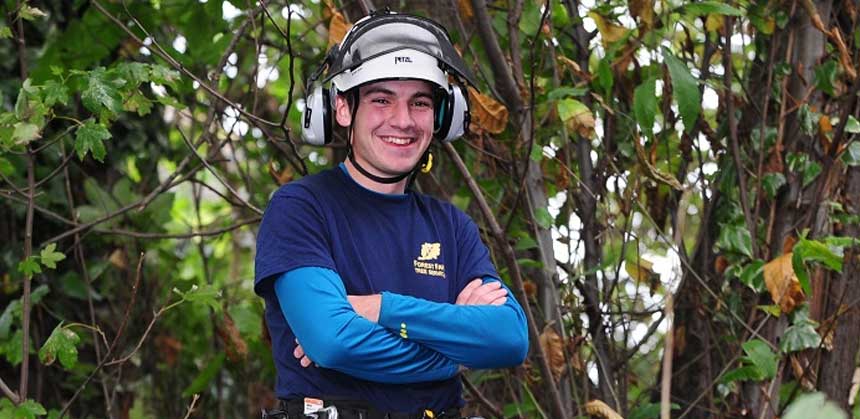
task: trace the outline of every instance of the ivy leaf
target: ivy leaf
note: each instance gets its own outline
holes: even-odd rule
[[[657,97],[655,93],[656,87],[656,79],[650,79],[635,89],[634,96],[634,112],[636,119],[642,130],[649,137],[653,135],[653,127],[657,110]]]
[[[834,251],[826,244],[820,241],[801,238],[795,246],[793,251],[800,254],[800,256],[804,262],[815,261],[823,264],[832,270],[841,273],[843,264],[843,255]]]
[[[58,103],[65,105],[67,105],[69,100],[69,92],[67,87],[61,83],[55,80],[48,80],[43,88],[44,100],[45,105],[50,107]]]
[[[783,419],[806,419],[810,418],[825,419],[848,419],[848,415],[834,403],[828,400],[826,396],[822,393],[817,392],[810,394],[802,394],[787,408]]]
[[[718,241],[718,246],[724,249],[752,257],[751,242],[751,237],[750,233],[745,227],[737,225],[723,225]]]
[[[83,125],[79,127],[76,133],[75,150],[80,160],[83,160],[87,153],[90,151],[95,159],[102,162],[106,154],[106,150],[103,141],[111,138],[111,134],[105,126],[91,119],[86,121]]]
[[[679,112],[685,127],[685,132],[689,133],[693,129],[701,111],[701,96],[698,87],[698,82],[692,75],[686,65],[672,54],[665,46],[663,49],[663,56],[670,73],[674,98],[678,104]]]
[[[837,63],[833,60],[829,60],[821,65],[816,67],[814,73],[814,81],[817,88],[831,96],[835,95],[834,85],[836,80]]]
[[[765,288],[763,272],[764,261],[757,259],[746,265],[741,271],[738,276],[741,282],[752,290],[757,293],[762,292]]]
[[[690,16],[703,16],[713,14],[732,16],[743,16],[743,11],[722,2],[712,1],[706,1],[691,3],[684,6],[684,14]]]
[[[111,116],[116,114],[122,111],[122,103],[121,96],[115,86],[124,84],[124,80],[111,80],[107,71],[103,68],[98,68],[87,73],[86,86],[81,96],[83,103],[87,109],[96,114]]]
[[[48,413],[43,406],[39,403],[31,399],[28,399],[16,407],[14,411],[14,419],[36,419],[39,415],[40,417]]]
[[[794,352],[810,348],[817,348],[821,343],[821,338],[816,329],[817,323],[809,319],[805,313],[800,311],[795,315],[793,324],[787,327],[780,342],[780,348],[782,352],[787,353]]]
[[[748,360],[763,373],[763,379],[773,378],[776,375],[778,362],[778,357],[765,342],[759,339],[753,339],[744,343],[742,347],[747,356]]]
[[[842,161],[848,166],[856,166],[860,165],[860,142],[854,140],[848,147],[844,153],[842,157]],[[848,125],[851,125],[850,119]],[[860,127],[860,123],[858,123],[858,127]]]
[[[30,256],[22,261],[18,265],[18,271],[22,273],[29,279],[35,274],[42,272],[41,268],[39,264],[36,260],[34,256]]]
[[[78,353],[76,345],[80,340],[80,337],[73,331],[65,327],[60,323],[53,331],[42,347],[39,352],[39,358],[44,365],[51,365],[58,357],[61,364],[65,369],[69,370],[75,367],[78,361]]]
[[[724,383],[729,383],[737,381],[759,381],[763,379],[762,372],[760,369],[753,365],[746,365],[732,370],[728,372],[721,378]]]
[[[56,243],[51,243],[41,250],[40,257],[41,264],[47,267],[52,269],[56,269],[56,262],[63,260],[66,258],[65,254],[61,252],[56,252]]]
[[[12,136],[13,139],[17,145],[25,145],[36,139],[41,138],[39,126],[26,122],[19,122],[14,125],[14,130]]]
[[[769,198],[774,199],[778,191],[782,186],[786,184],[786,178],[782,173],[776,172],[765,174],[762,180],[762,186]]]

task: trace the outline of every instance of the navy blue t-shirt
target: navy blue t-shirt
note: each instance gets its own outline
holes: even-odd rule
[[[411,191],[401,195],[389,195],[373,192],[356,183],[342,168],[335,168],[284,185],[274,194],[264,215],[258,236],[255,272],[255,290],[266,302],[266,318],[273,344],[273,353],[278,375],[275,394],[280,398],[322,397],[367,401],[384,411],[412,411],[429,407],[446,407],[462,405],[460,380],[456,376],[447,380],[404,385],[369,382],[326,368],[303,368],[293,356],[295,336],[284,318],[273,288],[274,279],[282,273],[301,267],[319,267],[333,270],[341,276],[348,295],[368,295],[387,291],[438,302],[454,303],[458,294],[470,280],[487,276],[498,277],[486,247],[481,241],[477,228],[470,218],[451,204]]]

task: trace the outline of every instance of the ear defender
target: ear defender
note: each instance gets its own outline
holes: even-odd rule
[[[469,107],[467,99],[459,85],[449,85],[449,93],[439,108],[436,121],[439,122],[438,129],[435,131],[437,139],[444,143],[449,142],[463,135],[467,130],[470,119]]]
[[[325,88],[320,85],[316,85],[310,95],[306,97],[305,104],[305,109],[303,114],[302,135],[305,142],[314,145],[324,145],[332,141],[332,104],[329,89]]]

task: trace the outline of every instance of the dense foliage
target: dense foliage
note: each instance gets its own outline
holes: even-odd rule
[[[250,1],[232,0],[68,1],[4,0],[0,37],[0,245],[0,417],[35,418],[253,417],[274,402],[271,353],[261,316],[263,305],[252,289],[255,230],[271,193],[281,184],[330,166],[344,157],[344,137],[325,149],[302,145],[298,134],[306,77],[352,22],[376,6],[431,16],[444,24],[480,80],[469,95],[474,110],[470,134],[452,146],[434,146],[434,170],[418,179],[417,188],[453,202],[477,220],[500,273],[529,312],[531,352],[524,366],[504,371],[468,371],[463,376],[468,411],[489,417],[720,418],[838,418],[855,409],[860,290],[860,144],[858,3],[854,0],[690,1],[683,0],[537,1]]]

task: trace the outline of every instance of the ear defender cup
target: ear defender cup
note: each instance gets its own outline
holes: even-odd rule
[[[302,136],[305,142],[314,145],[323,145],[328,143],[332,140],[331,113],[332,106],[329,89],[317,85],[309,96],[306,97],[302,128]]]
[[[465,134],[468,128],[470,117],[468,101],[459,85],[451,85],[449,94],[447,99],[449,111],[444,116],[444,125],[440,126],[438,138],[444,143],[449,142]]]

